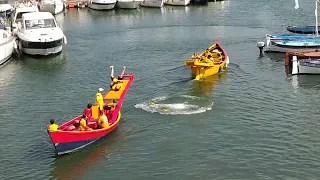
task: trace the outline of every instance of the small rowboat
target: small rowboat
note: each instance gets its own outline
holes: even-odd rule
[[[302,34],[314,34],[316,33],[316,29],[315,26],[287,26],[286,29],[291,32],[293,33]],[[320,30],[317,31],[320,33]],[[318,25],[319,29],[320,29],[320,28]]]
[[[286,71],[290,74],[294,75],[301,74],[320,74],[320,52],[319,50],[315,50],[313,51],[293,52],[286,52],[286,60],[285,58]]]
[[[107,128],[98,129],[94,129],[96,126],[96,121],[88,122],[88,126],[93,128],[93,130],[85,131],[80,131],[75,127],[79,127],[79,120],[81,119],[81,115],[70,120],[59,126],[58,131],[51,131],[47,130],[55,149],[56,154],[59,155],[76,151],[89,145],[104,137],[114,130],[118,125],[120,121],[121,115],[120,110],[122,106],[123,100],[134,79],[134,74],[129,75],[123,75],[124,79],[122,81],[122,85],[119,91],[109,90],[104,96],[104,100],[107,105],[111,101],[114,107],[114,108],[106,111],[110,126]],[[96,104],[92,108],[92,118],[96,119],[99,115],[99,108]]]
[[[189,66],[191,69],[192,75],[196,80],[200,80],[201,78],[205,78],[205,77],[214,75],[218,73],[224,68],[226,68],[229,63],[229,58],[226,52],[221,45],[218,39],[215,40],[217,41],[198,56],[193,56],[191,60],[185,60],[184,63],[185,66]]]
[[[312,39],[304,39],[290,40],[272,41],[270,42],[272,43],[267,43],[266,51],[280,52],[295,51],[308,51],[313,50],[320,49],[320,38],[316,38]]]

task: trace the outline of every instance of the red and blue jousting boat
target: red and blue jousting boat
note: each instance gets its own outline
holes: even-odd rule
[[[134,79],[134,74],[129,75],[124,75],[121,88],[117,91],[109,90],[104,96],[105,104],[111,103],[114,108],[104,111],[107,116],[110,124],[108,128],[98,129],[94,129],[96,126],[96,121],[92,120],[88,121],[88,126],[93,128],[93,130],[85,131],[79,131],[79,121],[82,117],[81,115],[70,120],[59,126],[59,129],[56,131],[47,131],[50,137],[55,148],[56,154],[59,155],[76,151],[89,145],[104,137],[114,130],[118,125],[120,121],[121,115],[120,109],[121,109],[124,98]],[[92,118],[96,119],[99,115],[99,108],[96,104],[92,108]]]

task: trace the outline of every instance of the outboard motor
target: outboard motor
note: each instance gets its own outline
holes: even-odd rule
[[[260,57],[264,56],[263,55],[263,48],[265,47],[265,43],[263,42],[258,42],[257,45],[258,49],[259,47],[260,53]]]

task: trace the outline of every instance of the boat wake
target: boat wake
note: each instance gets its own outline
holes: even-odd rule
[[[196,114],[205,112],[212,109],[213,103],[214,102],[206,102],[205,98],[198,97],[194,96],[182,95],[183,96],[171,97],[157,97],[149,101],[144,102],[140,104],[136,104],[135,107],[138,108],[142,109],[148,112],[155,113],[172,115],[187,114]]]

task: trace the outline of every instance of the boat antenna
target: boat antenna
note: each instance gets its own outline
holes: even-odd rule
[[[316,0],[316,6],[315,10],[316,24],[315,29],[316,33],[316,37],[320,36],[319,35],[318,28],[318,6],[319,0]]]

